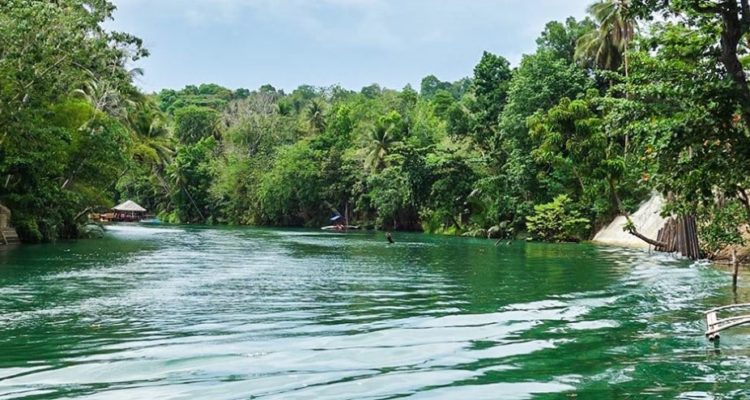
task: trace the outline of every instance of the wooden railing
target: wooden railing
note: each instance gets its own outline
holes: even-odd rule
[[[704,312],[706,319],[707,329],[705,336],[711,341],[719,339],[721,331],[737,326],[746,324],[750,324],[750,315],[740,315],[719,319],[718,316],[719,311],[741,308],[750,308],[750,303],[745,303],[743,304],[735,304],[714,308]]]

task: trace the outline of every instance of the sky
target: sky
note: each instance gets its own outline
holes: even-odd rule
[[[398,89],[410,84],[416,88],[423,77],[432,74],[445,81],[453,81],[471,75],[484,50],[504,56],[515,66],[524,54],[534,53],[537,38],[548,21],[584,17],[586,7],[594,0],[113,0],[117,7],[113,21],[106,24],[109,29],[131,33],[143,39],[152,56],[135,64],[146,71],[137,84],[149,92],[166,88],[179,89],[189,84],[216,83],[226,87],[255,89],[266,83],[288,91],[304,84],[323,86],[338,84],[353,91],[376,82],[385,87]]]

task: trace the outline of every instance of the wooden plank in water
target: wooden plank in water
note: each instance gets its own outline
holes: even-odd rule
[[[750,318],[750,315],[742,315],[740,316],[730,317],[722,319],[716,321],[715,325],[722,326],[730,322],[746,319]]]
[[[713,329],[709,329],[706,333],[706,336],[711,340],[719,337],[719,332],[726,329],[745,324],[750,324],[750,316],[744,316],[739,318],[734,318],[726,323],[722,320],[718,321],[718,322]]]
[[[739,308],[750,307],[750,303],[742,303],[738,304],[733,304],[714,308],[704,311],[704,314],[715,313],[719,311],[720,311],[733,308]]]

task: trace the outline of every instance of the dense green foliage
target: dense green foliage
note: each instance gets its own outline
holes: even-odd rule
[[[132,72],[125,68],[125,63],[147,55],[138,39],[125,34],[104,31],[100,25],[113,11],[112,5],[105,1],[68,0],[56,2],[20,0],[0,1],[0,177],[0,201],[13,210],[13,219],[23,239],[30,241],[52,240],[59,237],[78,236],[76,219],[87,206],[112,202],[114,184],[130,162],[139,133],[128,128],[127,115],[131,105],[128,100],[142,97],[131,85]]]
[[[579,212],[571,207],[573,206],[571,199],[564,195],[559,195],[552,202],[535,206],[533,215],[527,217],[527,229],[532,238],[539,240],[551,242],[555,242],[578,241],[585,237],[590,222],[587,218],[581,217]]]
[[[52,3],[28,0],[3,2],[0,8],[0,200],[14,210],[14,221],[28,241],[76,235],[77,218],[89,207],[107,207],[117,200],[132,198],[170,222],[313,226],[325,224],[333,213],[345,215],[349,223],[391,229],[420,229],[431,232],[508,235],[527,231],[535,238],[555,241],[584,239],[614,215],[631,211],[654,190],[667,195],[668,212],[698,214],[709,248],[740,242],[737,221],[749,221],[750,149],[747,121],[750,116],[750,94],[742,65],[748,52],[741,42],[750,30],[744,0],[708,7],[697,1],[601,0],[590,7],[592,19],[548,23],[537,41],[538,48],[513,69],[504,57],[485,52],[469,77],[450,83],[431,75],[422,80],[419,93],[409,86],[397,91],[374,84],[355,92],[339,87],[301,86],[288,94],[267,84],[253,91],[206,84],[144,96],[134,89],[125,62],[147,55],[136,37],[103,31],[100,24],[112,13],[112,5],[103,0],[68,0]],[[656,14],[668,15],[665,23],[649,21]]]

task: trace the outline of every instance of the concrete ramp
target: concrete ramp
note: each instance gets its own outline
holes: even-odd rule
[[[636,212],[630,216],[638,232],[651,239],[657,239],[658,231],[666,224],[666,219],[660,216],[664,200],[659,194],[653,194],[647,201],[642,204]],[[623,228],[628,220],[623,216],[618,216],[615,220],[598,232],[593,239],[594,242],[633,248],[640,248],[647,249],[649,245],[636,237],[624,231]]]

